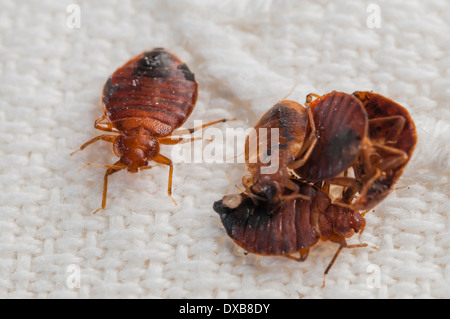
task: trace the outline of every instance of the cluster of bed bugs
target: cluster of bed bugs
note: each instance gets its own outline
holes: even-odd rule
[[[249,175],[243,178],[244,189],[240,194],[228,195],[214,203],[213,208],[219,215],[228,235],[247,252],[263,255],[283,256],[300,261],[307,259],[310,248],[321,239],[337,243],[339,247],[324,273],[324,279],[343,248],[368,247],[366,243],[348,245],[346,239],[364,230],[365,224],[364,214],[389,195],[411,156],[417,139],[414,123],[405,108],[381,95],[369,92],[357,92],[349,94],[334,91],[323,96],[313,94],[307,95],[305,108],[293,101],[280,101],[267,112],[255,126],[256,131],[262,127],[279,127],[279,143],[270,156],[278,156],[279,169],[277,173],[269,175],[261,174],[263,162],[249,163],[249,158],[259,158],[258,154],[249,154],[249,140],[246,141],[246,159]],[[342,190],[339,197],[332,201],[330,191],[332,185],[342,186]]]
[[[365,243],[348,246],[346,239],[365,229],[364,214],[389,195],[410,159],[417,140],[414,123],[406,109],[381,95],[370,92],[356,92],[349,94],[334,91],[322,96],[311,94],[306,97],[305,107],[294,101],[281,100],[265,113],[255,125],[256,141],[260,129],[279,129],[278,139],[274,145],[271,134],[266,141],[270,157],[277,158],[278,168],[275,173],[266,173],[262,170],[269,163],[261,161],[258,146],[255,153],[250,153],[250,136],[245,142],[245,156],[248,172],[242,179],[243,189],[240,194],[227,195],[214,203],[213,209],[217,212],[228,235],[247,252],[263,255],[282,256],[301,261],[306,259],[310,250],[320,239],[338,243],[339,247],[324,273],[325,277],[343,248],[366,247]],[[157,48],[137,56],[115,71],[104,86],[102,99],[103,115],[95,121],[94,128],[107,132],[88,141],[72,154],[100,140],[112,143],[114,154],[121,159],[112,165],[87,163],[89,165],[105,167],[102,205],[94,213],[106,207],[108,177],[124,168],[133,173],[150,168],[149,161],[169,166],[168,194],[171,199],[173,167],[172,161],[160,153],[160,146],[195,141],[192,137],[183,137],[186,132],[192,133],[205,127],[227,121],[223,119],[186,130],[174,130],[181,126],[193,111],[197,99],[198,85],[191,70],[174,55],[161,48]],[[343,187],[338,197],[333,200],[330,191],[332,185]]]

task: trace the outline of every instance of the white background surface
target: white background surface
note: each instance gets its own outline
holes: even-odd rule
[[[188,298],[450,298],[449,144],[450,124],[450,3],[446,1],[375,1],[381,10],[381,28],[367,27],[369,1],[158,1],[31,1],[1,0],[0,8],[0,298],[121,298],[125,297]],[[419,138],[417,149],[397,186],[409,186],[394,192],[371,213],[366,215],[367,227],[360,240],[380,248],[344,250],[329,274],[325,288],[321,288],[323,272],[337,247],[331,243],[320,243],[312,249],[307,261],[300,263],[283,258],[245,255],[228,238],[211,204],[224,195],[237,192],[225,174],[238,183],[245,172],[243,164],[180,164],[175,166],[173,192],[179,206],[174,206],[166,192],[168,169],[162,166],[137,174],[117,173],[110,180],[107,209],[94,216],[90,213],[100,206],[104,169],[92,167],[77,172],[86,162],[111,164],[117,160],[106,143],[100,142],[70,158],[69,153],[100,132],[93,129],[93,121],[103,114],[100,105],[102,87],[110,74],[129,59],[154,47],[165,47],[186,62],[195,74],[200,87],[198,104],[184,127],[191,127],[194,120],[209,121],[226,117],[237,117],[238,121],[217,127],[251,127],[265,111],[297,85],[290,98],[303,103],[307,93],[325,94],[334,89],[350,93],[356,90],[373,90],[399,102],[410,111],[415,121]],[[70,28],[66,23],[72,21],[66,7],[74,2],[80,6],[80,28]],[[367,283],[374,268],[380,271],[380,288],[371,288]],[[69,288],[73,267],[79,267],[80,288]],[[162,152],[170,156],[169,147]],[[350,242],[359,242],[356,235]]]

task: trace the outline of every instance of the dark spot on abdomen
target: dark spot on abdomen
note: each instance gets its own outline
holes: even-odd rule
[[[195,82],[195,76],[189,69],[186,64],[182,64],[177,67],[179,69],[183,72],[185,79],[189,81]]]
[[[104,87],[103,94],[103,103],[105,104],[109,103],[110,97],[114,95],[117,91],[119,89],[119,85],[114,85],[112,82],[112,77],[110,76],[107,81]]]
[[[138,61],[137,66],[133,73],[134,76],[143,76],[153,78],[162,78],[170,76],[170,67],[173,62],[173,58],[169,53],[161,49],[155,49],[145,54],[143,58]]]
[[[350,128],[347,127],[342,129],[332,137],[327,145],[328,145],[326,153],[329,158],[341,158],[344,162],[355,157],[358,152],[361,138]]]

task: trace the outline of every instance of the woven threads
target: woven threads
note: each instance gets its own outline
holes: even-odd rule
[[[43,1],[22,5],[6,0],[2,2],[0,29],[0,190],[0,298],[119,298],[136,297],[165,298],[296,298],[303,297],[378,298],[449,298],[450,294],[449,167],[450,99],[448,69],[449,4],[444,1],[376,1],[381,11],[381,28],[368,28],[367,3],[347,0],[332,2],[226,1],[205,5],[203,1],[170,1],[132,2],[78,1],[81,16],[79,29],[67,23],[69,2]],[[69,153],[100,132],[93,129],[93,121],[101,115],[100,97],[103,84],[116,68],[143,51],[158,46],[167,48],[188,64],[199,82],[199,100],[185,127],[191,127],[194,121],[238,117],[236,122],[218,125],[223,131],[227,126],[249,128],[271,106],[297,85],[289,98],[303,103],[307,93],[323,94],[332,91],[373,90],[397,101],[408,108],[417,124],[419,141],[414,155],[398,185],[409,187],[395,191],[372,212],[367,214],[367,227],[360,239],[381,249],[360,248],[343,251],[327,277],[326,289],[321,288],[323,271],[337,248],[333,243],[318,243],[303,264],[277,257],[246,256],[228,238],[212,208],[213,202],[224,195],[237,192],[225,174],[238,184],[246,168],[241,164],[176,164],[174,171],[173,195],[179,205],[175,207],[166,193],[168,169],[162,165],[138,174],[118,173],[110,178],[107,209],[94,216],[90,213],[100,206],[104,169],[92,167],[77,172],[86,162],[111,164],[116,160],[106,142],[99,142],[70,158]],[[359,243],[357,235],[348,242]],[[165,155],[170,155],[170,148],[164,148]]]

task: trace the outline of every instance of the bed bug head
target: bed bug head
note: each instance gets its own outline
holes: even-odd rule
[[[261,187],[261,192],[268,201],[273,201],[278,193],[281,193],[281,190],[278,183],[274,182],[273,183],[269,183],[265,184]]]
[[[276,174],[264,174],[250,175],[244,176],[243,180],[243,184],[246,188],[247,194],[256,204],[260,204],[264,203],[274,207],[278,206],[282,200],[284,189],[283,183],[284,179],[280,171]]]
[[[138,148],[132,148],[125,150],[124,154],[121,157],[120,162],[126,165],[129,172],[137,172],[139,167],[143,167],[148,165],[148,161],[143,150]]]
[[[148,161],[152,159],[159,154],[159,144],[157,139],[147,135],[138,134],[134,135],[121,135],[114,141],[114,151],[116,155],[120,157],[120,162],[126,166],[129,172],[137,172],[139,168],[148,166]]]
[[[361,232],[364,230],[366,223],[366,222],[363,216],[357,211],[352,211],[349,216],[349,224],[351,228],[356,233]]]
[[[323,214],[324,217],[320,223],[320,231],[323,237],[330,239],[336,236],[344,238],[345,237],[349,237],[356,233],[361,232],[365,229],[366,222],[363,216],[358,212],[360,211],[355,210],[335,204],[331,204],[328,208]]]
[[[281,202],[283,194],[284,187],[279,181],[279,180],[270,175],[260,175],[256,184],[251,188],[256,196],[259,200],[264,202],[268,205],[274,207],[278,206]]]

